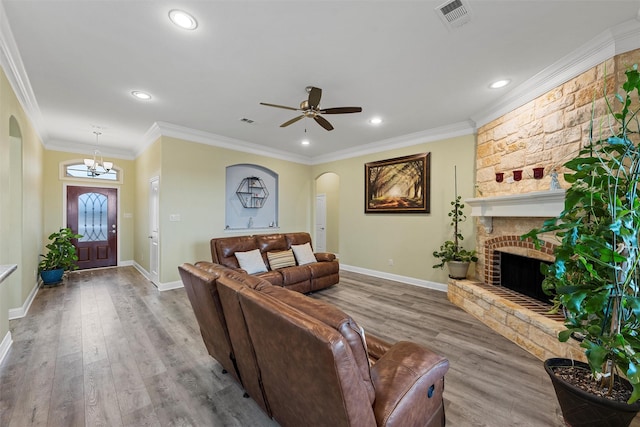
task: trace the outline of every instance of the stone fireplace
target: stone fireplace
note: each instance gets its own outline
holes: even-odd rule
[[[517,293],[501,285],[502,254],[512,254],[544,261],[553,261],[553,236],[544,236],[546,242],[542,248],[535,248],[531,242],[521,241],[518,237],[541,225],[545,219],[557,216],[564,206],[564,191],[549,188],[569,187],[563,176],[563,165],[580,151],[588,140],[591,121],[605,115],[607,101],[603,93],[614,94],[625,80],[624,72],[630,64],[640,63],[640,49],[630,50],[621,49],[620,53],[572,77],[560,76],[553,86],[553,81],[545,81],[539,88],[548,88],[531,99],[526,96],[508,102],[513,109],[505,108],[505,112],[497,117],[488,116],[478,129],[476,149],[476,198],[464,200],[472,209],[471,215],[476,218],[476,247],[479,257],[475,271],[475,280],[450,280],[448,290],[449,299],[494,329],[541,359],[552,357],[572,357],[583,360],[583,351],[576,345],[557,342],[557,332],[564,329],[561,319],[547,315],[548,306],[532,298]],[[585,58],[571,61],[579,65]],[[529,88],[536,92],[538,85]]]
[[[551,357],[566,357],[581,358],[581,352],[578,346],[559,343],[556,337],[558,332],[563,329],[563,315],[548,313],[552,305],[504,286],[503,264],[513,255],[530,260],[549,262],[554,261],[552,240],[546,241],[538,248],[530,241],[521,241],[520,236],[533,228],[540,227],[544,219],[555,216],[562,210],[564,201],[564,190],[557,190],[524,194],[468,199],[464,202],[471,207],[471,215],[477,217],[478,227],[477,235],[479,258],[476,270],[476,280],[449,280],[448,296],[451,301],[476,317],[488,326],[514,342],[542,360]]]

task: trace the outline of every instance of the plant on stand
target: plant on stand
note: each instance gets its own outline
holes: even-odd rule
[[[460,197],[457,193],[457,175],[454,171],[455,181],[455,199],[451,203],[452,209],[447,215],[452,219],[450,224],[453,228],[453,240],[447,240],[440,246],[440,250],[432,252],[434,257],[440,259],[440,263],[433,265],[433,268],[443,268],[446,263],[449,271],[449,277],[456,279],[465,279],[470,263],[477,261],[476,250],[467,250],[461,247],[460,243],[464,238],[460,230],[460,224],[467,220],[463,210],[465,206],[462,202]]]
[[[76,234],[69,228],[62,228],[57,232],[53,233],[47,238],[51,241],[46,246],[49,252],[40,255],[42,258],[38,266],[39,271],[44,284],[48,285],[60,283],[65,271],[74,270],[78,268],[77,263],[78,259],[75,246],[73,244],[73,240],[82,237],[82,235]]]
[[[562,308],[565,314],[565,328],[557,337],[562,342],[577,338],[589,364],[563,359],[547,359],[544,366],[552,380],[566,422],[573,427],[588,425],[628,426],[640,408],[640,268],[640,150],[638,146],[638,117],[637,96],[640,92],[640,74],[635,66],[627,71],[622,94],[616,94],[613,101],[606,100],[608,116],[606,126],[598,126],[592,117],[588,144],[577,156],[566,163],[565,179],[570,185],[566,192],[564,209],[558,217],[545,221],[540,229],[535,229],[524,235],[539,245],[541,233],[554,233],[559,242],[555,249],[555,263],[543,267],[545,292],[553,296],[555,310]],[[563,371],[573,378],[567,382],[557,377]],[[587,380],[578,381],[581,366]],[[569,397],[579,397],[578,403],[564,401]],[[582,391],[584,381],[593,391]],[[627,394],[613,400],[618,390]],[[604,418],[600,421],[595,418],[600,411]]]

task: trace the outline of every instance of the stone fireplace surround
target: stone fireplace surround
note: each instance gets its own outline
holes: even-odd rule
[[[448,295],[449,300],[474,316],[491,328],[520,346],[541,360],[552,357],[567,357],[582,360],[582,351],[576,343],[560,343],[557,339],[558,332],[564,329],[562,315],[552,315],[548,313],[550,306],[506,288],[500,285],[500,253],[504,252],[546,261],[554,261],[553,250],[554,244],[547,240],[540,248],[536,248],[533,242],[520,240],[520,236],[531,229],[539,226],[545,218],[554,217],[562,211],[564,200],[564,190],[533,192],[535,193],[468,199],[464,201],[472,208],[471,215],[478,218],[478,244],[479,259],[476,270],[477,280],[449,280]]]

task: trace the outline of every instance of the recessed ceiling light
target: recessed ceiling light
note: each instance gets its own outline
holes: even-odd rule
[[[131,95],[139,99],[144,100],[149,100],[152,98],[151,95],[145,92],[135,90],[131,92]]]
[[[305,140],[302,140],[301,144],[306,146],[307,145],[311,144],[309,143],[311,142],[307,139],[303,139]]]
[[[186,12],[178,9],[174,9],[169,12],[169,18],[173,23],[181,28],[188,30],[193,30],[197,28],[198,24],[196,20],[193,16]]]
[[[377,125],[382,123],[382,119],[379,117],[374,117],[369,120],[369,123],[373,125]]]
[[[501,88],[509,84],[510,82],[510,80],[506,79],[502,80],[499,80],[494,82],[489,85],[490,88],[495,89]]]

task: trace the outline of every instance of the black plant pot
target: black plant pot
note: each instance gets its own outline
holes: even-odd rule
[[[628,427],[633,419],[640,410],[640,401],[631,404],[623,403],[600,397],[585,391],[555,375],[552,368],[562,366],[576,366],[590,370],[589,365],[585,363],[562,358],[552,358],[544,361],[544,367],[552,382],[560,405],[565,422],[571,427]],[[631,390],[631,385],[624,378],[617,378],[616,381],[621,381]]]

